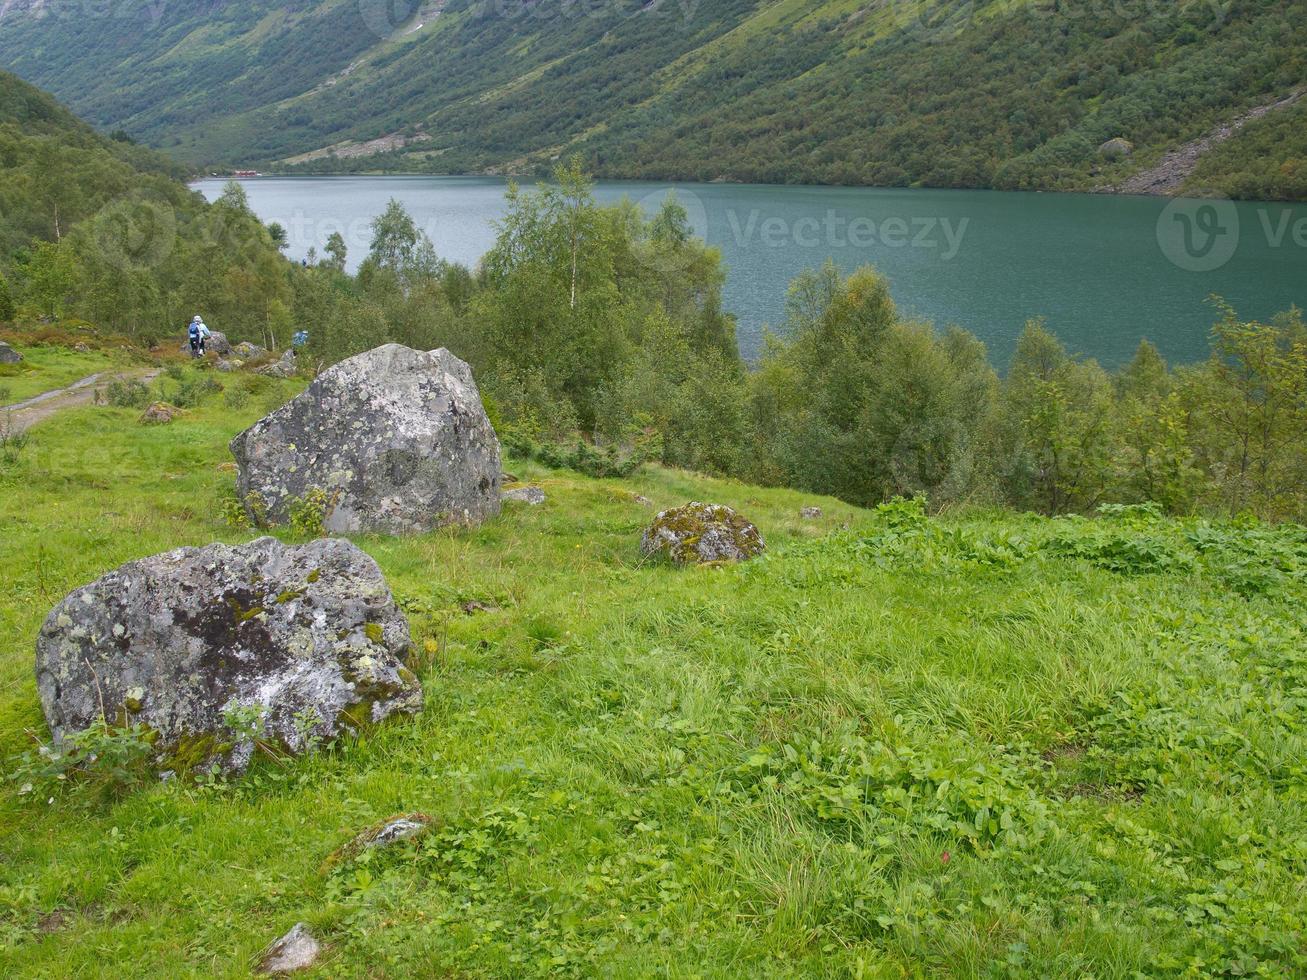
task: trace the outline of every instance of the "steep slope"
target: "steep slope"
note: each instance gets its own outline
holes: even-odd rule
[[[607,176],[920,185],[1062,188],[1109,186],[1253,107],[1280,99],[1307,80],[1307,0],[1190,0],[1173,4],[1021,2],[1017,0],[812,0],[672,0],[584,5],[556,0],[438,0],[425,4],[367,0],[308,0],[288,7],[263,0],[214,8],[203,0],[136,8],[136,18],[44,18],[34,0],[18,0],[0,15],[0,59],[59,94],[99,125],[118,125],[193,162],[295,166],[318,171],[373,169],[439,172],[545,170],[558,155],[579,150],[597,173]],[[1110,162],[1097,154],[1100,143],[1119,135],[1137,147],[1133,157]],[[1252,154],[1254,171],[1268,151],[1262,142],[1238,140],[1227,152]]]
[[[12,250],[35,239],[54,240],[80,221],[133,190],[147,190],[175,202],[190,194],[179,181],[185,169],[153,150],[99,135],[51,97],[7,72],[0,72],[0,217],[0,256],[7,257]]]

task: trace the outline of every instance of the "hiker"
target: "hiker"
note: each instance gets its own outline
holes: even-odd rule
[[[206,343],[211,334],[211,332],[198,313],[188,325],[188,336],[193,357],[200,358],[206,354]]]

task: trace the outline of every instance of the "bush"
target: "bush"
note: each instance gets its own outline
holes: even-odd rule
[[[137,379],[120,379],[116,378],[109,383],[105,393],[107,404],[113,407],[143,409],[153,400],[148,386]]]

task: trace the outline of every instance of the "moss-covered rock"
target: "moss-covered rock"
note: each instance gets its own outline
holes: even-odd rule
[[[101,717],[147,727],[155,733],[159,767],[179,772],[215,766],[240,771],[258,745],[293,754],[308,750],[345,732],[356,732],[398,712],[416,712],[422,707],[421,685],[404,663],[410,644],[409,628],[374,561],[348,541],[327,539],[292,547],[265,537],[245,545],[182,549],[129,563],[69,595],[50,614],[37,640],[37,683],[45,714],[56,741],[86,728]]]
[[[692,502],[680,507],[660,512],[643,535],[641,549],[646,556],[663,555],[678,564],[706,564],[745,560],[761,554],[766,547],[757,527],[731,508],[724,505]]]

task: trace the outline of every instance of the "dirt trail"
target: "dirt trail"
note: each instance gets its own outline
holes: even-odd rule
[[[143,371],[129,372],[101,372],[79,380],[66,387],[45,392],[32,398],[0,408],[0,427],[14,434],[21,433],[63,409],[91,403],[99,391],[112,380],[132,378],[147,384],[161,373],[157,368]]]
[[[1307,90],[1299,90],[1281,99],[1257,107],[1214,129],[1203,136],[1166,153],[1157,165],[1137,173],[1111,189],[1114,193],[1152,195],[1168,195],[1176,193],[1192,173],[1200,161],[1211,149],[1238,133],[1246,124],[1271,112],[1288,107],[1307,94]]]

